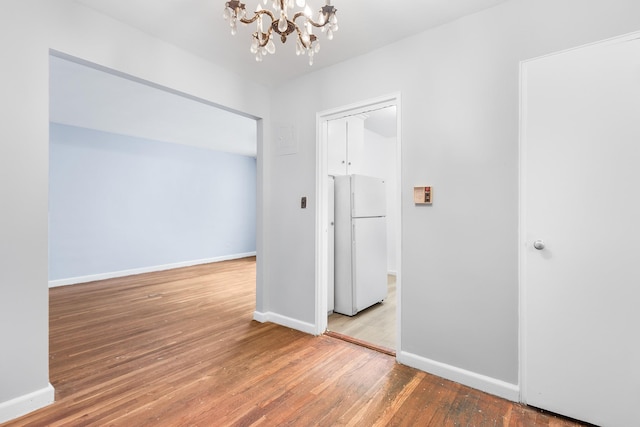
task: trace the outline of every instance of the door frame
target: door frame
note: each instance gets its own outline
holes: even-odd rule
[[[401,162],[402,158],[401,141],[401,94],[398,92],[336,108],[316,113],[316,248],[315,285],[316,289],[315,302],[315,316],[316,334],[321,335],[326,331],[328,322],[327,317],[328,309],[327,305],[328,291],[328,146],[328,121],[364,113],[368,111],[394,106],[396,110],[396,177],[397,181],[396,188],[397,199],[395,203],[395,212],[397,219],[395,226],[396,240],[396,296],[397,300],[396,323],[396,355],[400,354],[401,344],[401,310],[402,230],[402,175]]]
[[[528,317],[526,300],[527,301],[526,265],[527,245],[532,243],[526,241],[527,220],[526,193],[527,184],[526,180],[527,150],[527,140],[526,136],[527,122],[527,72],[529,64],[545,58],[564,54],[572,51],[625,42],[640,38],[640,31],[633,32],[585,44],[529,59],[520,62],[519,85],[520,98],[519,103],[519,218],[518,247],[519,317],[519,378],[520,402],[527,404],[527,343]]]

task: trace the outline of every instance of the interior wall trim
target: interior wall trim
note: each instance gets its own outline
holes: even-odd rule
[[[519,385],[508,383],[504,381],[443,363],[432,360],[404,351],[397,355],[398,362],[446,379],[465,385],[484,392],[504,398],[511,401],[518,402],[520,395],[520,389]]]
[[[49,382],[46,387],[1,403],[0,404],[0,423],[6,422],[46,406],[54,402],[55,391],[53,387]]]
[[[254,311],[253,319],[261,323],[271,322],[279,325],[298,330],[305,333],[313,335],[318,335],[314,324],[309,323],[271,312],[262,312]]]
[[[203,259],[186,261],[161,265],[145,267],[91,275],[55,280],[48,281],[50,288],[54,287],[70,285],[108,279],[159,271],[204,264],[243,258],[257,255],[255,251],[253,252],[241,253]]]

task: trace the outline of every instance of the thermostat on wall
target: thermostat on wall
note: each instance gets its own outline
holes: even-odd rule
[[[415,186],[414,189],[414,204],[432,204],[433,196],[433,186]]]

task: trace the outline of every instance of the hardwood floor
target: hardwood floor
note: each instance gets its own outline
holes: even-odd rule
[[[251,319],[255,304],[255,259],[244,259],[57,288],[50,289],[50,379],[56,390],[56,403],[3,426],[379,426],[575,426],[579,424],[501,399],[396,363],[393,357],[326,336],[315,337],[273,324],[261,324]]]

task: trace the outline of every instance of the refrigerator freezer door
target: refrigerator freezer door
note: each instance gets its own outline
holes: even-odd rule
[[[386,216],[386,195],[385,184],[383,180],[378,178],[360,175],[351,175],[351,196],[352,200],[351,207],[351,216],[355,218],[364,217]]]
[[[386,221],[385,217],[375,217],[371,218],[353,218],[352,223],[352,265],[354,301],[353,314],[381,301],[387,297]]]

